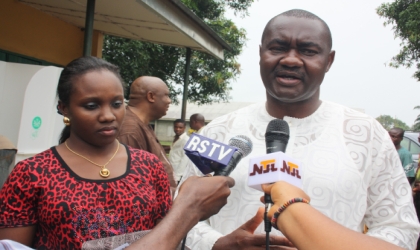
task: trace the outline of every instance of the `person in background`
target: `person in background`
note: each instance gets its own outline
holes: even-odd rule
[[[410,164],[413,162],[411,153],[406,149],[400,145],[400,144],[403,139],[404,134],[404,130],[400,128],[392,128],[388,132],[395,147],[397,151],[406,175],[408,180],[410,184],[412,184],[415,178],[415,172],[416,168],[414,164]]]
[[[176,119],[173,124],[174,133],[175,133],[174,139],[171,145],[171,149],[169,153],[169,160],[173,167],[174,171],[175,181],[178,183],[182,177],[186,165],[188,161],[188,159],[185,154],[183,149],[185,145],[189,138],[189,137],[185,132],[185,125],[186,127],[185,121],[181,119]]]
[[[417,173],[420,167],[420,154],[419,152],[418,163],[418,164],[416,172]],[[420,134],[419,132],[418,139],[419,144],[420,142]]]
[[[84,242],[97,239],[152,229],[168,212],[172,203],[168,178],[162,164],[156,156],[150,153],[123,145],[116,139],[125,115],[123,82],[120,76],[118,67],[96,57],[81,57],[70,62],[61,73],[57,88],[59,113],[63,115],[64,128],[58,145],[18,163],[10,174],[0,192],[0,240],[9,239],[36,249],[81,249]]]
[[[284,181],[280,181],[273,184],[267,185],[262,185],[263,191],[271,196],[273,204],[267,215],[275,229],[280,230],[293,244],[298,250],[334,250],[338,249],[343,250],[399,250],[404,249],[388,242],[351,230],[337,223],[318,211],[310,205],[310,198],[303,190]],[[259,218],[263,219],[264,208],[258,211]],[[264,196],[260,199],[264,204]],[[327,238],[328,236],[328,240],[319,240]]]
[[[174,176],[173,168],[166,156],[165,150],[157,138],[153,128],[148,124],[152,121],[157,120],[165,115],[171,102],[169,95],[169,90],[167,86],[160,78],[149,76],[143,76],[136,79],[131,85],[129,99],[126,109],[126,115],[117,138],[121,142],[134,148],[141,149],[156,155],[162,163],[168,176],[168,178],[172,191],[174,191],[177,185]]]
[[[205,126],[205,119],[203,115],[198,113],[197,113],[190,116],[190,130],[188,131],[188,135],[190,135],[193,133],[200,133],[200,132]]]

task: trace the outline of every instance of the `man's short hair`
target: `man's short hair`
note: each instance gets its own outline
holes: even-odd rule
[[[177,119],[172,123],[174,124],[179,123],[183,123],[185,127],[186,123],[183,119]]]
[[[327,32],[328,38],[328,45],[331,50],[332,46],[332,36],[329,27],[325,21],[316,15],[308,11],[300,9],[292,9],[277,15],[271,19],[270,20],[265,27],[262,35],[261,42],[262,44],[263,39],[264,39],[267,28],[271,23],[275,19],[280,16],[285,16],[310,19],[320,21],[324,26]]]
[[[399,135],[400,133],[402,138],[403,137],[405,132],[402,128],[395,127],[390,130],[392,130],[396,131]]]

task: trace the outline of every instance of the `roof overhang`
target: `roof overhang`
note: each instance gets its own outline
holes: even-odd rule
[[[223,49],[231,50],[231,47],[224,41],[209,27],[178,0],[96,0],[94,23],[94,30],[98,30],[106,34],[170,46],[185,47],[204,52],[214,56],[219,59],[223,59]],[[74,25],[84,29],[85,21],[87,0],[18,0],[21,2]]]

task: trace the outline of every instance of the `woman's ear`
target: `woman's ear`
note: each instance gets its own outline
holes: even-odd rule
[[[67,116],[68,112],[67,106],[61,101],[59,99],[57,107],[57,112],[62,115],[65,116]]]

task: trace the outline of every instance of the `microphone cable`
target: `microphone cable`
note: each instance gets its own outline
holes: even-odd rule
[[[271,223],[267,216],[269,210],[270,210],[273,203],[269,194],[265,194],[264,197],[265,205],[264,220],[266,236],[266,250],[269,250],[270,248],[270,240],[269,235],[271,231]]]
[[[185,236],[182,242],[181,249],[181,250],[185,250],[186,237],[188,236]]]

